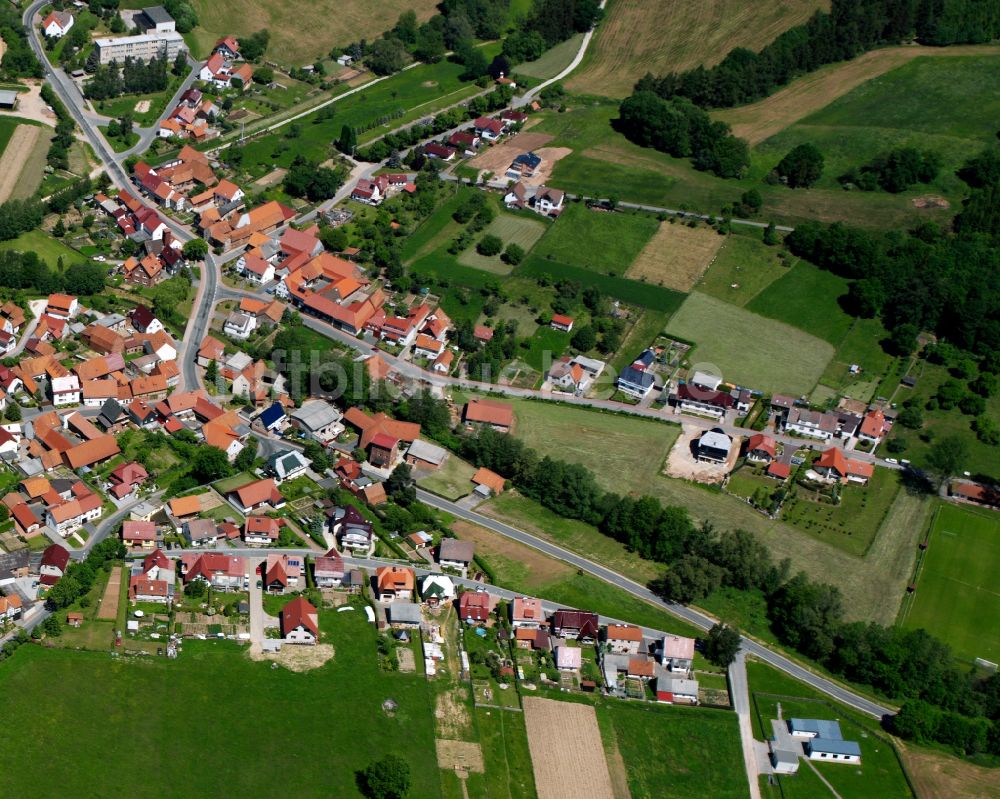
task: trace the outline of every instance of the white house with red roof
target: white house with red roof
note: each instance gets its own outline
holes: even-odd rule
[[[39,567],[40,581],[42,585],[50,586],[55,584],[64,574],[70,559],[70,553],[66,548],[58,544],[52,544],[44,550]]]
[[[505,131],[505,126],[502,120],[494,119],[485,116],[481,116],[476,119],[473,124],[477,135],[486,142],[496,142],[502,137]]]
[[[858,428],[857,435],[858,439],[871,443],[874,447],[878,445],[886,434],[892,429],[892,422],[886,418],[882,410],[877,408],[868,411]]]
[[[75,21],[73,16],[70,12],[53,10],[45,18],[41,24],[42,31],[46,37],[53,38],[61,38],[66,35],[73,26]]]

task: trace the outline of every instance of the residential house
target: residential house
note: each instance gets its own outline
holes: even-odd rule
[[[679,384],[674,399],[674,403],[681,411],[711,417],[719,420],[730,410],[735,407],[736,401],[732,394],[715,389],[711,389],[690,382]]]
[[[881,442],[883,438],[892,428],[892,422],[886,419],[885,415],[881,409],[876,408],[869,411],[863,418],[857,429],[857,437],[862,441],[869,442],[873,449]]]
[[[407,600],[412,596],[415,585],[413,571],[409,568],[393,565],[380,567],[375,572],[376,593],[380,602],[388,604],[397,599]]]
[[[102,512],[101,498],[89,490],[80,482],[81,489],[75,498],[48,507],[46,511],[46,524],[64,538],[69,537],[89,521],[99,518]]]
[[[130,549],[154,549],[157,544],[158,536],[156,524],[151,521],[139,521],[130,519],[123,522],[121,533],[123,543]]]
[[[832,413],[814,411],[802,408],[794,407],[789,410],[785,423],[785,432],[827,441],[831,439],[839,432],[840,426],[838,417]]]
[[[280,534],[281,525],[278,520],[264,515],[251,515],[246,517],[242,537],[245,544],[252,546],[268,546],[277,542]]]
[[[660,643],[660,659],[664,668],[673,673],[685,673],[691,672],[695,649],[695,639],[674,635],[666,635]]]
[[[81,387],[79,378],[73,374],[57,377],[51,379],[51,390],[53,405],[57,406],[70,405],[79,405],[81,402]]]
[[[635,655],[639,654],[643,641],[642,631],[639,627],[614,623],[607,626],[605,640],[612,654],[622,654]]]
[[[276,452],[268,459],[267,468],[277,484],[294,479],[305,474],[310,467],[310,462],[302,453],[294,450]]]
[[[442,569],[453,569],[465,575],[474,558],[474,542],[450,538],[442,538],[438,550],[438,562]]]
[[[500,475],[484,467],[480,467],[470,480],[476,485],[474,491],[481,496],[485,498],[492,496],[498,495],[503,492],[505,484],[504,478]]]
[[[340,588],[345,576],[345,568],[343,558],[336,549],[330,549],[324,556],[315,557],[313,575],[316,587],[321,589]]]
[[[220,534],[216,521],[212,519],[193,518],[183,523],[182,534],[189,546],[196,547],[214,546],[219,540]]]
[[[61,319],[72,319],[77,315],[80,306],[77,298],[69,295],[56,293],[49,296],[45,310],[45,314]]]
[[[552,364],[548,374],[548,378],[553,390],[580,395],[584,393],[591,384],[592,379],[587,371],[583,367],[568,356],[564,356]]]
[[[554,654],[555,654],[556,667],[559,671],[566,672],[579,672],[582,667],[582,650],[578,647],[570,647],[565,645],[555,646]]]
[[[511,623],[514,628],[523,628],[540,629],[546,625],[546,619],[541,600],[527,597],[520,596],[515,598],[510,605]]]
[[[555,636],[561,638],[569,638],[585,642],[593,642],[598,639],[600,630],[598,615],[594,612],[570,609],[558,609],[553,616],[552,623],[552,631]]]
[[[316,643],[319,637],[318,614],[316,607],[303,597],[299,596],[287,603],[280,612],[280,626],[282,637],[285,643],[310,645]]]
[[[760,463],[771,463],[775,458],[777,454],[777,444],[774,438],[768,435],[761,433],[756,433],[747,440],[746,456],[749,461]]]
[[[130,322],[136,331],[143,334],[151,336],[156,333],[165,331],[162,323],[148,307],[144,305],[137,305],[129,315]]]
[[[241,341],[249,338],[254,329],[256,329],[256,320],[253,316],[235,311],[229,314],[224,323],[223,332],[230,337]]]
[[[278,490],[273,479],[268,478],[254,481],[231,492],[227,495],[229,500],[239,511],[245,515],[258,510],[269,507],[275,509],[279,509],[284,506],[284,499]]]
[[[391,468],[400,460],[399,440],[387,433],[379,432],[370,440],[368,448],[368,458],[370,463],[377,468]]]
[[[851,482],[865,485],[874,474],[874,467],[872,463],[846,457],[842,450],[836,447],[832,447],[822,453],[820,457],[813,463],[812,470],[827,480],[842,483]]]
[[[533,207],[536,212],[546,216],[558,216],[563,209],[565,194],[563,191],[548,187],[542,186],[537,189],[532,199],[532,203]]]
[[[69,551],[64,547],[58,544],[50,544],[43,552],[39,568],[39,581],[42,585],[49,586],[54,585],[65,573],[70,557]]]
[[[473,126],[477,135],[486,142],[493,143],[499,140],[502,136],[505,130],[504,123],[500,120],[482,116],[474,119]]]
[[[269,554],[264,565],[264,589],[270,593],[280,594],[290,589],[298,588],[305,564],[303,555]]]
[[[551,328],[561,332],[571,332],[574,324],[573,318],[562,314],[553,314],[550,323]]]
[[[436,469],[440,467],[448,457],[447,450],[419,439],[412,443],[406,452],[404,460],[408,464],[417,468]]]
[[[432,142],[425,145],[423,149],[424,154],[429,158],[438,159],[448,163],[455,158],[457,151],[452,147],[435,142]]]
[[[725,464],[729,458],[729,454],[732,448],[733,439],[720,428],[715,428],[702,434],[697,443],[696,448],[697,460],[717,464]]]
[[[655,379],[653,373],[637,367],[633,364],[622,369],[616,380],[616,389],[627,395],[639,399],[644,399],[654,387]]]
[[[187,584],[195,579],[201,579],[208,583],[216,590],[240,590],[249,580],[245,558],[213,552],[195,553],[183,553],[180,560],[182,580]]]
[[[41,24],[42,31],[47,38],[62,38],[73,27],[74,21],[73,15],[67,11],[62,11],[52,10],[44,19]]]
[[[432,574],[424,577],[420,587],[420,595],[424,602],[433,607],[454,599],[456,595],[455,584],[447,575]]]
[[[486,591],[475,591],[467,590],[460,594],[458,614],[460,619],[467,624],[478,624],[486,622],[493,608],[493,599]]]
[[[312,439],[324,445],[338,437],[345,429],[341,421],[343,414],[333,405],[323,400],[316,400],[305,403],[299,408],[292,411],[289,415],[293,425]]]
[[[330,531],[336,537],[341,548],[351,550],[352,554],[356,555],[360,553],[370,554],[374,548],[374,531],[372,526],[353,505],[349,505],[343,508],[337,508],[329,516]]]
[[[116,499],[121,501],[136,494],[149,477],[147,470],[140,464],[136,462],[129,462],[118,467],[110,473],[108,480],[110,488],[109,493]]]

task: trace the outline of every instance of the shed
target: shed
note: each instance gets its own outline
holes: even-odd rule
[[[0,90],[0,108],[7,110],[13,110],[16,108],[18,101],[18,92],[11,90]]]

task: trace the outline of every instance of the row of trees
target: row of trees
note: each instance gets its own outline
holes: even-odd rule
[[[776,564],[767,549],[750,531],[720,532],[708,523],[696,528],[684,507],[663,506],[655,497],[630,498],[602,491],[587,468],[540,455],[515,439],[486,429],[474,436],[461,439],[461,454],[511,480],[521,492],[562,516],[586,521],[643,556],[671,565],[665,575],[650,586],[669,601],[696,602],[721,587],[751,593],[764,599],[771,628],[780,640],[852,682],[866,685],[891,698],[924,702],[984,734],[957,736],[949,742],[970,753],[987,750],[1000,753],[1000,675],[983,680],[962,671],[947,646],[922,630],[903,630],[871,623],[844,621],[844,600],[836,586],[812,582],[804,573],[791,576],[788,559]]]
[[[960,172],[972,191],[954,222],[955,233],[947,233],[930,223],[923,224],[906,234],[898,232],[881,234],[838,224],[802,223],[784,241],[792,252],[825,269],[852,280],[846,304],[853,314],[864,317],[880,316],[891,333],[896,350],[912,352],[918,332],[928,329],[960,348],[985,357],[1000,350],[1000,249],[997,245],[1000,227],[1000,152],[995,146],[970,161]]]
[[[873,191],[879,188],[891,193],[898,193],[906,190],[918,183],[929,183],[936,179],[942,164],[941,156],[935,151],[921,150],[911,147],[904,147],[891,150],[878,156],[859,169],[851,170],[837,179],[843,184],[852,184],[865,191]]]
[[[146,63],[140,60],[126,59],[122,67],[115,62],[105,65],[99,65],[85,88],[85,94],[89,99],[102,100],[114,98],[124,94],[151,93],[165,90],[169,84],[168,63],[166,58],[155,58]]]
[[[57,96],[49,83],[43,83],[41,89],[41,97],[53,110],[57,119],[54,135],[47,154],[47,163],[54,169],[68,169],[69,165],[68,154],[70,146],[74,143],[76,126],[72,118],[62,102]]]
[[[58,610],[67,607],[90,590],[101,570],[110,562],[124,558],[126,554],[125,545],[116,537],[109,537],[95,546],[83,561],[71,561],[62,577],[50,590],[46,598],[46,603],[50,609]]]
[[[42,66],[34,54],[28,42],[28,32],[21,23],[19,7],[5,3],[0,9],[0,38],[5,44],[5,50],[0,63],[0,78],[8,80],[19,78],[41,78],[45,75]]]
[[[637,83],[636,91],[652,91],[665,98],[683,95],[703,107],[729,107],[749,103],[768,95],[799,75],[810,72],[825,64],[848,60],[879,45],[900,43],[915,38],[934,45],[989,41],[1000,35],[1000,0],[833,0],[830,12],[816,12],[808,22],[787,31],[758,53],[742,48],[733,49],[720,64],[710,69],[701,67],[681,73],[673,73],[657,78],[648,74]]]
[[[734,136],[726,123],[711,120],[706,112],[687,99],[678,97],[665,99],[650,91],[637,91],[621,103],[616,124],[620,132],[641,146],[652,147],[676,157],[691,158],[695,168],[726,178],[739,178],[745,173],[750,164],[749,149],[745,141]]]

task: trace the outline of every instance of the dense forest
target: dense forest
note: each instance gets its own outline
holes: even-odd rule
[[[895,732],[910,739],[939,741],[966,754],[985,752],[1000,754],[1000,674],[984,679],[961,668],[947,646],[923,630],[910,631],[871,623],[844,621],[845,601],[836,586],[812,582],[805,574],[790,575],[788,560],[777,564],[753,534],[743,530],[722,532],[707,524],[697,528],[683,507],[664,506],[654,497],[633,498],[603,491],[587,468],[540,455],[515,438],[489,430],[458,438],[428,430],[478,466],[485,466],[512,481],[518,490],[561,516],[584,520],[644,557],[668,564],[668,572],[651,586],[668,601],[696,602],[722,586],[763,596],[770,625],[779,640],[852,682],[870,686],[881,694],[904,703],[900,716],[887,722]]]
[[[838,224],[803,223],[785,239],[788,249],[820,267],[852,280],[848,297],[848,310],[861,317],[879,316],[890,331],[895,348],[904,353],[913,352],[918,332],[929,330],[958,347],[984,357],[1000,350],[1000,193],[1000,148],[992,147],[968,163],[960,173],[970,186],[970,195],[954,222],[955,233],[948,233],[932,224],[923,224],[909,233],[893,232],[879,234]]]
[[[788,30],[758,53],[742,48],[733,49],[720,64],[710,69],[700,67],[681,73],[672,73],[659,77],[648,74],[636,84],[636,91],[652,92],[663,98],[684,97],[705,108],[720,108],[747,104],[767,96],[793,79],[826,64],[848,60],[876,47],[913,40],[932,45],[986,42],[1000,37],[1000,0],[833,0],[830,12],[817,12],[807,23]]]
[[[19,8],[5,3],[0,8],[0,37],[6,45],[4,54],[0,62],[0,78],[11,79],[24,77],[39,78],[44,77],[44,71],[30,47],[26,31],[21,22]]]

